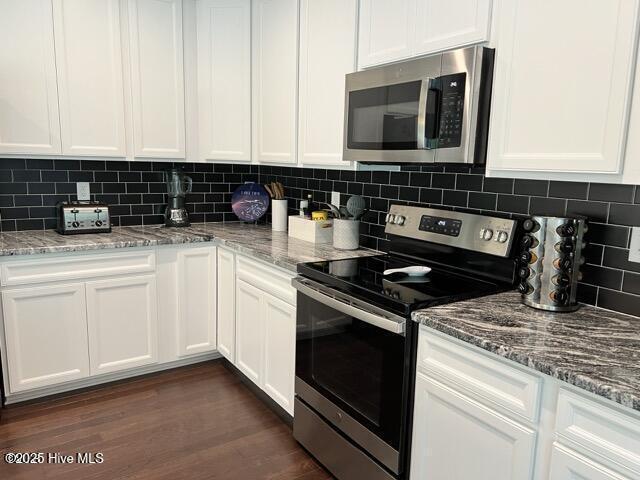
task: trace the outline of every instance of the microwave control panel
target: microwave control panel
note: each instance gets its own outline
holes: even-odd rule
[[[458,147],[461,145],[465,96],[466,80],[466,73],[459,73],[440,77],[439,81],[441,88],[440,125],[439,124],[438,148]]]

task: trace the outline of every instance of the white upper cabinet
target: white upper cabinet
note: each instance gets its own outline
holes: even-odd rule
[[[301,0],[299,100],[299,162],[310,165],[342,164],[344,112],[345,75],[356,70],[356,50],[357,0]]]
[[[119,0],[53,0],[54,13],[56,62],[58,74],[60,117],[62,133],[62,154],[79,155],[125,156],[124,99],[120,29]]]
[[[251,161],[251,0],[196,0],[197,28],[197,66],[199,137],[199,155],[201,160],[220,160]]]
[[[417,5],[415,36],[415,49],[414,54],[421,55],[449,49],[460,46],[486,41],[489,36],[489,32],[491,5],[491,0],[418,0]]]
[[[61,154],[60,126],[59,118],[51,0],[0,0],[0,82],[0,153],[17,154],[23,153],[38,154]]]
[[[498,170],[510,174],[531,173],[621,174],[630,108],[638,28],[638,0],[562,1],[495,0],[494,15],[496,54],[487,166],[490,172]],[[573,176],[566,179],[585,179]]]
[[[253,92],[253,159],[262,163],[296,163],[297,84],[298,52],[298,0],[254,0],[252,6],[252,47],[253,55],[252,66]]]
[[[183,61],[182,16],[182,0],[129,0],[129,45],[131,65],[131,86],[132,94],[134,153],[136,157],[171,158],[185,158],[185,107]]]
[[[365,67],[410,57],[413,52],[413,45],[416,23],[416,0],[360,0],[358,56],[359,67]]]
[[[433,53],[488,40],[492,0],[362,0],[360,4],[358,62],[361,68],[400,60],[415,56]]]

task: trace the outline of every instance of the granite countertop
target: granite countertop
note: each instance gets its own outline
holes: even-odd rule
[[[350,251],[334,249],[331,244],[318,245],[288,237],[287,232],[273,232],[269,226],[247,224],[240,222],[228,222],[226,223],[195,223],[186,228],[166,228],[160,225],[146,226],[114,227],[111,233],[93,234],[61,235],[53,230],[12,232],[0,233],[0,257],[5,256],[27,255],[135,247],[192,243],[215,241],[233,250],[253,256],[278,266],[295,272],[297,263],[348,258],[373,255],[381,253],[373,250],[365,249]]]
[[[434,307],[414,312],[413,320],[441,332],[469,343],[578,387],[640,411],[640,318],[590,306],[582,306],[578,311],[569,313],[552,313],[536,310],[521,304],[519,293],[507,292],[480,298]]]

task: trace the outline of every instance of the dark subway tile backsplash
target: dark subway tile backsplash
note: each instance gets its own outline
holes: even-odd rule
[[[388,243],[384,233],[384,218],[391,203],[402,203],[520,218],[533,214],[584,215],[590,220],[584,277],[578,293],[581,301],[628,313],[640,314],[639,274],[640,264],[628,261],[631,226],[638,226],[640,221],[640,188],[636,186],[580,183],[484,177],[484,168],[464,165],[405,165],[398,171],[318,169],[257,165],[178,163],[194,180],[193,191],[186,200],[193,222],[236,220],[230,208],[231,192],[244,181],[281,181],[285,187],[291,213],[297,211],[297,202],[311,193],[316,202],[329,202],[331,190],[340,192],[343,205],[350,194],[364,195],[369,211],[363,221],[361,240],[363,246],[385,250]],[[92,160],[0,159],[0,227],[2,231],[55,228],[55,203],[75,199],[76,181],[90,182],[93,199],[104,201],[112,205],[113,225],[149,225],[162,223],[166,197],[163,171],[171,167],[172,163],[137,161],[132,162]]]

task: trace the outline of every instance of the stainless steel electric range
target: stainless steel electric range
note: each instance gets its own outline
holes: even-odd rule
[[[297,320],[294,437],[331,472],[340,480],[370,480],[408,478],[418,325],[409,320],[414,310],[513,289],[516,282],[516,263],[511,252],[517,232],[516,220],[443,210],[393,205],[386,218],[386,232],[390,237],[389,253],[377,256],[300,264],[294,284],[298,291]],[[426,267],[411,270],[414,275],[387,270]]]

